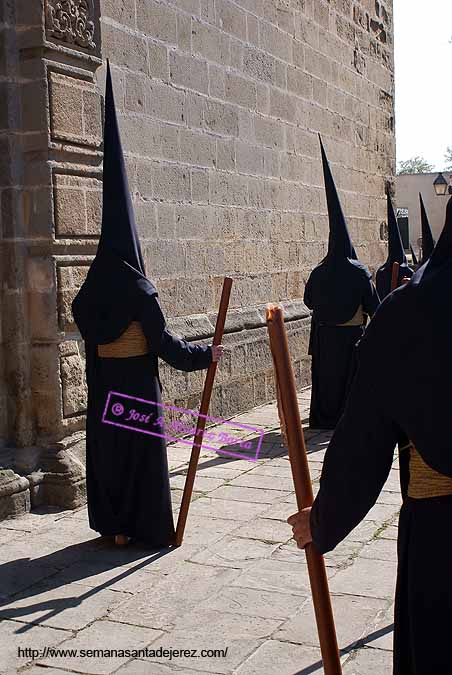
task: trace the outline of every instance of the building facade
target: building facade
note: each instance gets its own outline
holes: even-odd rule
[[[105,58],[110,58],[129,179],[149,276],[155,281],[172,328],[189,339],[211,340],[224,274],[235,278],[225,341],[228,350],[219,371],[211,411],[224,418],[274,398],[274,383],[265,325],[266,302],[281,302],[285,308],[298,383],[309,380],[307,349],[309,313],[301,301],[307,275],[325,253],[328,229],[317,131],[322,133],[359,256],[375,269],[385,256],[380,235],[385,215],[385,187],[394,175],[393,44],[391,0],[5,0],[0,6],[0,187],[1,209],[0,458],[0,518],[42,503],[72,507],[84,502],[84,432],[86,401],[83,346],[71,316],[71,302],[96,251],[101,217],[102,122]],[[170,371],[162,367],[166,400],[197,409],[204,374]]]
[[[396,185],[397,207],[407,213],[409,228],[409,237],[414,249],[418,253],[418,240],[421,236],[421,219],[419,195],[421,192],[428,216],[434,239],[437,241],[444,226],[447,201],[451,195],[437,196],[433,187],[433,183],[439,172],[434,173],[404,174],[396,176]],[[442,172],[448,183],[452,183],[452,172]]]

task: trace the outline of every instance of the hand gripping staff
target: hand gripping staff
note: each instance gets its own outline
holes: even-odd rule
[[[209,406],[217,367],[217,362],[212,362],[207,372],[201,402],[196,429],[181,505],[177,524],[175,542],[178,547],[182,544],[197,468],[199,459]],[[220,345],[222,340],[232,285],[232,279],[225,276],[222,292],[219,310],[217,318],[213,342],[213,345]]]
[[[289,456],[296,495],[298,510],[312,506],[313,496],[305,443],[298,404],[296,385],[290,357],[287,337],[282,310],[274,305],[267,308],[267,325],[281,401],[287,436]],[[313,601],[325,675],[341,675],[342,671],[324,561],[322,557],[311,542],[305,549]]]

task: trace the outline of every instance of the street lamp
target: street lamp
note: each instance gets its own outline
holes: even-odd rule
[[[437,196],[445,196],[448,191],[448,183],[441,172],[440,172],[434,181],[433,184],[434,189]],[[449,186],[449,192],[452,192]]]

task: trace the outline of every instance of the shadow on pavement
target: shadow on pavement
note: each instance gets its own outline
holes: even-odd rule
[[[108,544],[103,540],[95,540],[95,547],[92,540],[73,545],[36,559],[22,558],[2,564],[0,568],[0,587],[4,596],[0,599],[0,619],[18,619],[41,610],[49,610],[44,616],[20,627],[16,632],[23,633],[55,616],[66,609],[78,606],[86,599],[130,576],[177,549],[167,548],[157,551],[141,548],[137,545],[131,545],[121,550],[115,548],[113,543]],[[96,587],[90,588],[79,596],[70,598],[58,598],[21,607],[13,607],[9,608],[5,606],[18,600],[22,600],[90,577],[130,563],[136,561],[141,561]],[[15,593],[11,592],[10,597],[5,597],[8,583],[15,578],[30,578],[30,586]],[[32,581],[34,567],[41,571],[45,569],[51,574]],[[67,568],[62,563],[66,558],[68,562]],[[91,558],[96,552],[101,554]],[[83,565],[73,565],[82,561]]]
[[[394,624],[390,624],[390,625],[373,632],[357,641],[350,644],[340,650],[340,655],[344,656],[352,651],[363,647],[377,639],[394,631]],[[323,670],[322,665],[322,661],[319,661],[307,667],[293,675],[310,675],[315,672]]]

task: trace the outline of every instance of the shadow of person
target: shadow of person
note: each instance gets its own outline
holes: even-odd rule
[[[156,551],[152,551],[137,544],[119,548],[105,538],[100,538],[68,546],[43,556],[35,558],[21,558],[0,564],[0,619],[15,619],[46,611],[47,613],[32,621],[34,625],[39,624],[67,609],[79,606],[84,600],[132,575],[136,572],[147,568],[154,562],[176,549],[170,547]],[[44,593],[49,593],[57,589],[118,568],[122,568],[119,573],[109,578],[103,583],[88,589],[78,596],[53,598],[25,606],[22,601]],[[31,629],[31,625],[27,624],[18,629],[18,633]],[[85,587],[79,585],[80,591]]]
[[[239,450],[236,444],[227,444],[223,445],[217,450],[218,456],[212,458],[198,463],[198,471],[220,466],[224,468],[234,468],[234,462],[244,459],[250,461],[250,469],[254,465],[259,458],[270,459],[287,454],[287,450],[284,446],[280,431],[273,430],[264,434],[257,453],[256,448],[257,439],[253,439],[253,445],[251,451]],[[184,467],[171,471],[169,475],[173,477],[180,475],[186,475],[187,469]],[[189,453],[187,453],[187,462],[189,458]],[[170,446],[167,451],[170,453]]]

